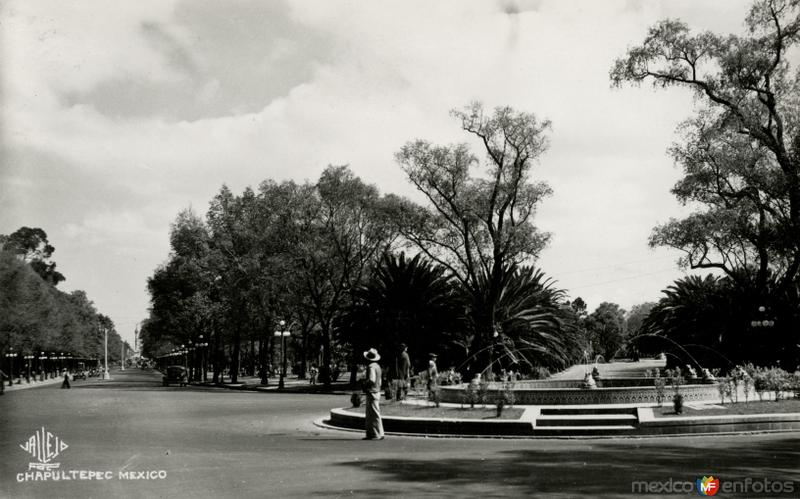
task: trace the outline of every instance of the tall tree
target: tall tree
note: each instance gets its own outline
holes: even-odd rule
[[[56,264],[50,260],[55,248],[49,244],[46,232],[40,228],[22,227],[8,236],[0,235],[0,249],[13,253],[31,266],[45,281],[55,285],[65,280],[64,276],[56,270]]]
[[[622,346],[625,332],[625,312],[618,304],[607,302],[603,302],[586,318],[586,325],[590,339],[594,347],[594,354],[602,355],[607,362],[612,360]]]
[[[202,219],[190,209],[180,212],[171,226],[170,235],[171,250],[168,261],[157,269],[148,280],[148,287],[151,297],[150,317],[143,328],[142,340],[150,356],[157,357],[182,344],[188,347],[191,342],[198,342],[200,334],[212,341],[213,321],[219,310],[217,304],[212,300],[213,284],[215,275],[210,266],[210,234]]]
[[[334,322],[344,311],[351,301],[351,292],[363,282],[371,265],[391,244],[395,237],[394,226],[389,223],[385,200],[380,196],[376,187],[364,183],[345,166],[329,166],[322,174],[312,193],[298,207],[302,210],[296,220],[295,230],[290,233],[294,235],[293,254],[310,306],[320,327],[323,352],[323,364],[320,370],[321,381],[329,386],[331,381],[330,368],[332,361],[331,341]]]
[[[251,188],[246,189],[242,196],[236,197],[227,186],[223,186],[211,203],[207,216],[210,231],[215,263],[214,267],[218,273],[215,278],[225,305],[226,319],[223,324],[231,339],[230,364],[231,382],[238,381],[240,366],[241,343],[245,329],[249,327],[247,297],[253,286],[253,281],[256,277],[259,263],[257,241],[250,222],[255,215],[255,195]],[[220,342],[218,356],[224,357],[224,344]]]
[[[476,316],[478,346],[486,345],[491,341],[496,321],[495,315],[506,267],[537,257],[548,241],[549,235],[538,230],[533,223],[536,207],[551,191],[546,183],[532,181],[532,168],[547,147],[546,131],[551,124],[529,113],[518,112],[508,107],[499,107],[487,114],[480,103],[475,103],[462,110],[453,111],[452,115],[461,123],[462,129],[481,143],[486,157],[484,175],[474,171],[480,162],[466,144],[442,146],[422,140],[407,143],[395,156],[412,183],[428,199],[429,207],[424,210],[408,204],[401,207],[402,234],[431,259],[444,266],[465,286],[477,290],[483,287],[482,279],[489,279],[484,309],[474,311]]]
[[[793,292],[800,267],[800,124],[797,94],[800,75],[790,54],[800,41],[800,0],[756,0],[746,19],[747,34],[723,36],[708,32],[691,34],[687,25],[677,20],[664,20],[652,27],[642,45],[630,49],[624,58],[617,60],[610,73],[613,84],[650,81],[657,87],[680,86],[692,89],[704,106],[689,124],[685,144],[674,149],[673,153],[684,168],[687,176],[673,189],[680,199],[704,203],[709,209],[680,221],[672,221],[654,231],[650,244],[674,246],[686,252],[684,263],[693,268],[719,268],[734,280],[744,275],[736,271],[744,267],[756,273],[758,285],[765,294],[770,273],[777,275],[779,293]]]
[[[640,304],[634,305],[625,317],[625,325],[626,339],[635,336],[641,332],[645,320],[655,306],[656,302],[645,302]]]

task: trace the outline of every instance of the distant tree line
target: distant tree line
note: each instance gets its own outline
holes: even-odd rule
[[[55,287],[66,279],[57,269],[51,258],[55,248],[49,243],[46,232],[40,228],[23,227],[9,235],[0,235],[0,352],[6,362],[5,353],[16,354],[14,362],[18,366],[29,361],[24,356],[34,356],[33,368],[37,370],[39,356],[70,356],[74,359],[102,359],[104,351],[104,330],[108,330],[109,361],[119,361],[122,342],[110,318],[98,312],[84,291],[62,292]]]
[[[441,363],[477,372],[493,365],[517,365],[519,369],[564,367],[582,356],[585,341],[564,296],[541,271],[531,266],[550,238],[533,224],[536,207],[551,190],[545,183],[531,181],[531,170],[547,145],[545,133],[550,123],[506,107],[487,112],[477,103],[453,113],[465,132],[478,139],[484,149],[485,161],[472,154],[466,144],[439,146],[420,139],[407,143],[396,155],[397,161],[428,202],[423,206],[392,194],[383,194],[354,175],[347,166],[329,166],[316,182],[265,182],[236,196],[224,185],[212,201],[204,219],[189,209],[179,214],[172,227],[170,257],[150,278],[151,312],[141,331],[145,349],[153,357],[165,356],[181,345],[210,343],[204,353],[212,361],[214,382],[226,368],[235,382],[240,372],[260,373],[265,383],[280,352],[280,338],[273,334],[282,320],[292,333],[289,343],[298,374],[303,375],[311,364],[319,364],[321,380],[329,384],[336,366],[352,369],[369,346],[381,348],[390,362],[400,343],[406,343],[420,368],[430,352],[438,353]]]

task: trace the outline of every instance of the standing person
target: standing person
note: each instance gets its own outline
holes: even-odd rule
[[[427,388],[429,396],[429,399],[432,398],[433,391],[434,391],[437,385],[438,372],[437,368],[436,363],[437,354],[431,352],[429,355],[430,358],[427,370]]]
[[[4,395],[5,385],[5,381],[6,375],[1,369],[0,372],[0,395]]]
[[[407,352],[407,345],[403,343],[399,344],[400,350],[397,369],[400,386],[398,392],[398,400],[406,399],[409,387],[411,372],[411,363],[410,358]]]
[[[371,348],[363,354],[366,360],[369,362],[366,373],[366,377],[364,381],[364,391],[366,395],[366,415],[365,419],[366,433],[365,440],[383,440],[384,434],[379,405],[382,373],[378,360],[380,360],[380,356],[375,348]]]
[[[65,389],[70,389],[69,374],[65,369],[64,371],[64,378],[63,382],[61,386],[62,389],[67,388]]]

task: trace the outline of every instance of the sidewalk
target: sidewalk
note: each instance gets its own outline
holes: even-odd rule
[[[295,376],[287,376],[284,380],[284,388],[282,391],[288,393],[318,393],[341,394],[348,394],[353,391],[347,382],[339,381],[332,383],[331,388],[327,390],[322,383],[311,384],[308,379],[299,379]],[[215,384],[210,381],[198,383],[193,381],[193,384],[202,386],[244,390],[278,392],[279,378],[270,376],[268,385],[262,385],[260,377],[256,376],[239,376],[236,383],[231,383],[227,377],[225,383],[219,383]]]
[[[15,378],[13,385],[9,386],[7,380],[5,381],[4,390],[5,392],[31,388],[33,388],[55,384],[59,384],[63,382],[63,377],[55,377],[57,378],[52,378],[41,381],[35,381],[32,379],[30,383],[27,383],[24,378],[20,381],[22,382],[18,384]]]

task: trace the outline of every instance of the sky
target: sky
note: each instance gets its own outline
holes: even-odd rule
[[[697,31],[741,32],[749,2],[736,0],[643,0],[263,1],[157,0],[137,2],[8,0],[0,8],[0,234],[9,234],[23,226],[44,228],[55,251],[53,259],[67,280],[58,286],[65,291],[84,289],[99,311],[111,317],[122,337],[133,344],[133,331],[148,314],[147,278],[169,257],[169,227],[181,210],[191,208],[201,215],[224,183],[237,193],[266,179],[315,181],[326,166],[348,164],[354,173],[381,190],[420,199],[393,158],[404,143],[419,138],[445,144],[470,141],[448,112],[477,100],[489,108],[506,105],[551,120],[550,147],[533,168],[533,179],[547,181],[555,192],[541,204],[535,223],[553,236],[537,263],[571,298],[582,297],[591,311],[606,300],[626,308],[661,297],[661,290],[687,273],[677,267],[678,250],[647,247],[652,227],[688,212],[668,192],[681,173],[665,152],[696,105],[688,89],[654,90],[651,86],[611,88],[608,73],[614,60],[642,41],[649,26],[664,18],[681,18]]]

